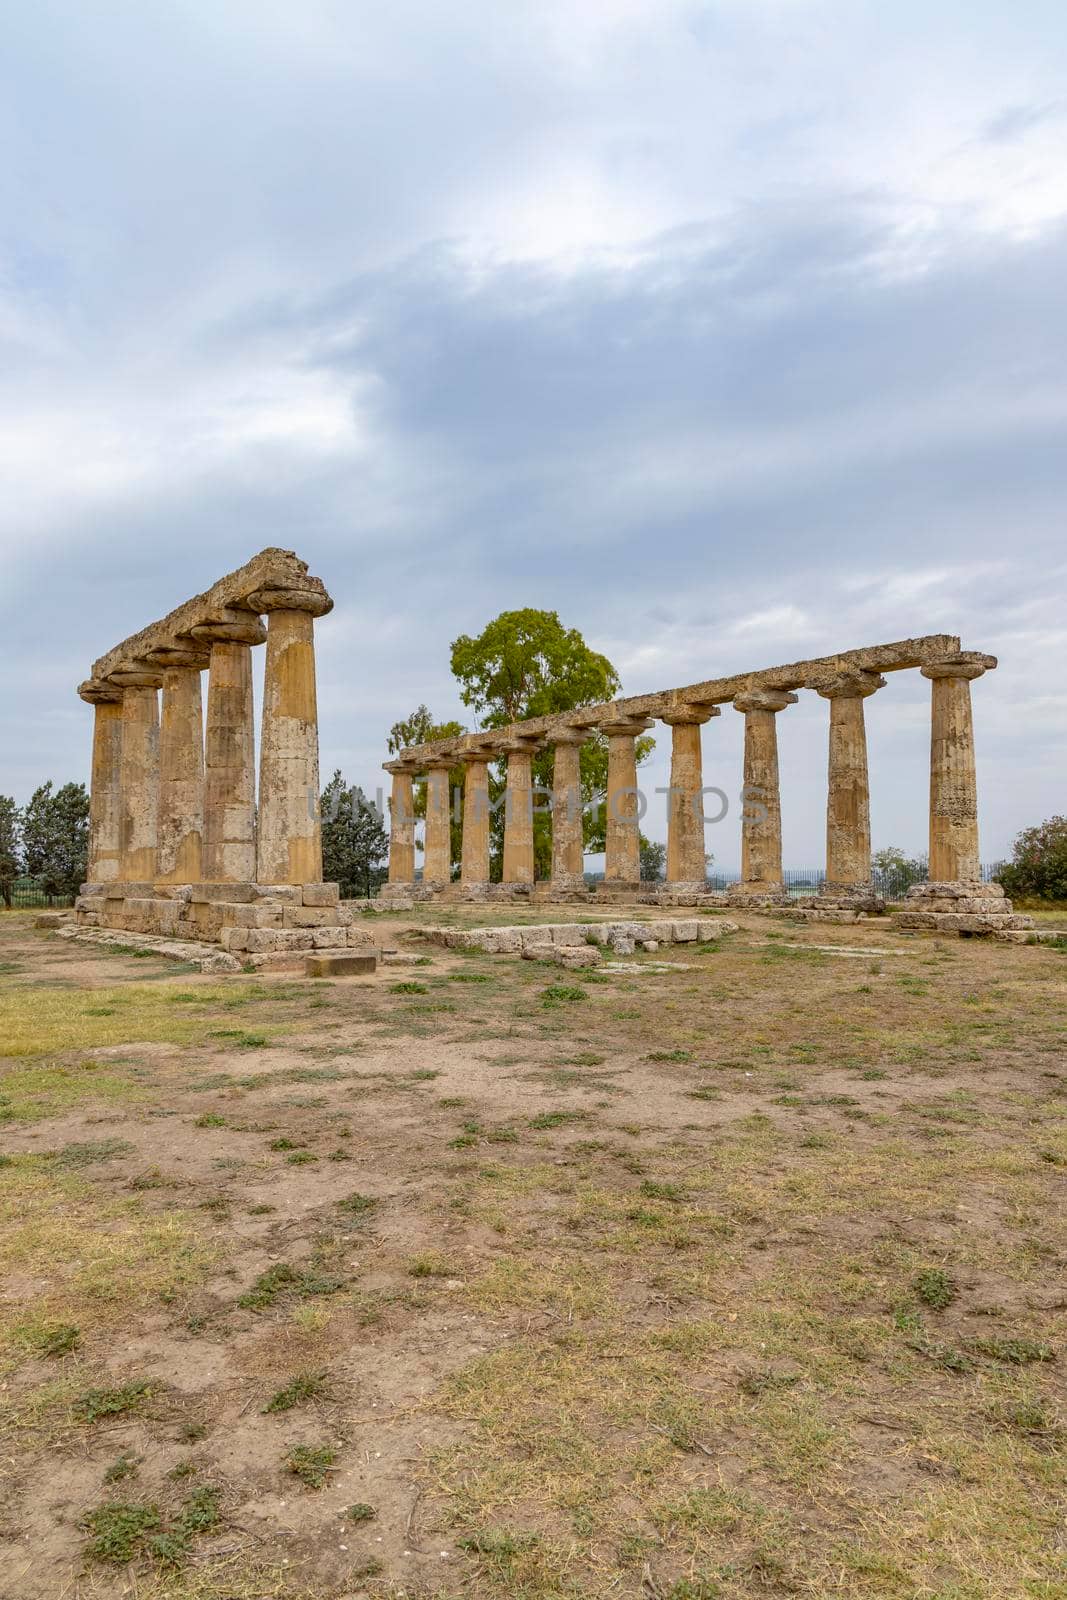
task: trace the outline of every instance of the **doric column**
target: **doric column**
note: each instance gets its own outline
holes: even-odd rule
[[[741,883],[736,888],[741,894],[780,894],[783,890],[780,794],[775,715],[799,698],[795,693],[757,686],[735,697],[732,705],[745,716]]]
[[[588,740],[588,731],[564,728],[554,732],[553,794],[552,799],[552,861],[551,888],[553,892],[568,893],[585,889],[583,849],[583,816],[580,763],[581,748]]]
[[[94,727],[92,751],[90,809],[90,829],[87,874],[89,883],[113,883],[121,878],[122,867],[122,830],[121,775],[123,716],[122,692],[119,688],[92,690],[83,685],[82,695],[94,705]]]
[[[488,781],[488,763],[493,757],[493,750],[482,752],[464,753],[465,774],[462,830],[461,883],[464,888],[477,889],[489,883],[490,835],[490,815]]]
[[[205,740],[205,786],[202,868],[205,882],[253,882],[256,876],[254,726],[251,645],[263,643],[267,634],[257,614],[233,612],[192,629],[193,636],[211,645]]]
[[[389,803],[390,827],[388,881],[390,885],[410,885],[414,883],[415,873],[413,786],[413,774],[416,769],[402,760],[385,763],[385,768],[392,776],[392,791]]]
[[[120,880],[126,882],[151,883],[156,877],[159,779],[159,725],[158,692],[161,674],[144,662],[111,674],[111,681],[123,687],[122,705],[120,829],[121,845]]]
[[[826,843],[826,878],[823,893],[862,888],[871,893],[871,859],[868,768],[864,710],[864,699],[885,686],[885,679],[876,673],[856,669],[843,671],[830,679],[813,682],[811,687],[830,702]]]
[[[608,760],[605,870],[605,887],[637,890],[640,882],[640,843],[635,745],[636,737],[653,725],[648,719],[620,719],[599,724],[608,741]]]
[[[426,805],[423,877],[424,886],[443,887],[451,881],[451,806],[450,783],[451,764],[428,765],[426,780]]]
[[[514,886],[531,886],[534,880],[533,800],[532,791],[532,758],[537,744],[518,739],[500,747],[507,755],[502,883]]]
[[[970,682],[997,665],[996,658],[976,652],[964,652],[924,666],[919,670],[932,681],[929,866],[930,882],[977,882],[980,878],[976,777]]]
[[[203,881],[202,844],[204,800],[204,741],[200,673],[210,658],[206,651],[161,648],[150,653],[150,659],[162,669],[162,703],[160,729],[160,759],[157,881],[173,883],[190,883]]]
[[[322,882],[322,857],[314,620],[333,607],[328,595],[283,591],[259,591],[250,601],[268,615],[261,735],[256,878],[264,884],[301,884]]]
[[[703,812],[701,726],[720,712],[717,706],[691,706],[663,714],[662,720],[672,728],[672,751],[669,794],[666,881],[672,891],[705,892],[707,883]]]

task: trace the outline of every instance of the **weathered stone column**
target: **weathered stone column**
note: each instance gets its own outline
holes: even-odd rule
[[[256,877],[263,884],[322,883],[322,861],[317,700],[314,643],[314,620],[333,606],[327,595],[258,592],[251,601],[268,614],[267,640],[262,713]]]
[[[502,883],[512,887],[530,887],[534,881],[533,808],[532,783],[532,758],[537,744],[519,739],[501,747],[507,756]]]
[[[202,845],[204,801],[204,740],[200,674],[209,657],[198,651],[162,648],[151,653],[151,658],[162,670],[162,705],[160,729],[160,762],[157,881],[168,883],[191,883],[203,881]]]
[[[664,714],[661,719],[672,728],[672,752],[669,795],[666,885],[673,893],[705,893],[707,885],[703,812],[701,726],[720,712],[717,706],[698,707],[694,706]]]
[[[413,768],[403,760],[385,763],[385,768],[392,776],[392,794],[389,802],[390,820],[388,881],[390,886],[403,885],[410,887],[414,883],[415,867],[413,788]]]
[[[257,615],[234,612],[191,629],[194,636],[211,644],[205,739],[205,784],[202,868],[205,882],[253,882],[256,876],[254,722],[251,645],[264,643],[267,633]]]
[[[775,716],[788,705],[797,702],[798,696],[791,692],[758,686],[733,698],[734,707],[745,715],[744,772],[741,881],[732,891],[742,896],[779,898],[783,897],[781,822],[778,756]]]
[[[923,666],[920,671],[932,681],[929,864],[930,882],[977,882],[980,878],[976,775],[970,682],[997,665],[996,658],[976,652],[962,652],[943,661]]]
[[[580,763],[581,748],[588,740],[588,732],[578,729],[560,729],[553,734],[554,744],[552,815],[552,865],[550,893],[567,895],[585,891],[583,845],[583,818]]]
[[[107,883],[119,881],[122,868],[122,819],[121,786],[122,736],[123,722],[122,693],[120,689],[91,691],[83,685],[83,694],[94,706],[94,727],[92,751],[90,806],[90,829],[87,874],[89,883]]]
[[[826,878],[822,893],[831,895],[861,891],[872,895],[868,764],[863,700],[885,686],[886,680],[876,673],[852,669],[811,685],[819,695],[830,701],[826,849]]]
[[[604,888],[637,892],[640,882],[640,857],[639,810],[636,769],[635,739],[653,725],[648,719],[622,719],[599,724],[608,741],[608,764],[605,868]]]
[[[157,861],[159,770],[159,725],[158,692],[162,676],[145,663],[143,671],[133,666],[113,674],[111,681],[120,684],[123,690],[122,707],[120,832],[121,840],[120,880],[129,883],[149,884],[155,880]]]
[[[452,862],[451,845],[451,806],[450,783],[451,766],[447,764],[435,764],[427,767],[426,784],[426,808],[424,846],[423,882],[425,887],[442,888],[450,883]]]
[[[488,781],[488,764],[494,753],[491,749],[481,753],[464,753],[465,772],[462,829],[461,884],[464,890],[482,893],[489,882],[490,846],[490,815]]]

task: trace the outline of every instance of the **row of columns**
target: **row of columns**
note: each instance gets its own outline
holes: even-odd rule
[[[311,597],[294,606],[282,590],[252,597],[269,615],[266,629],[258,614],[228,610],[190,629],[190,641],[160,647],[83,690],[95,705],[90,816],[90,882],[180,883],[211,882],[309,883],[322,881],[317,712],[313,633],[314,617],[326,607]],[[252,647],[265,643],[266,649],[257,813]],[[206,720],[202,712],[201,672],[208,669]]]
[[[488,763],[507,754],[503,883],[529,885],[534,879],[531,761],[539,742],[530,739],[495,745],[487,736],[485,744],[426,764],[402,757],[386,766],[393,776],[389,882],[410,885],[416,872],[412,780],[421,771],[428,777],[423,884],[442,888],[451,878],[450,772],[459,760],[464,767],[461,884],[473,888],[489,881],[490,821]],[[930,782],[930,880],[973,881],[979,877],[977,802],[970,683],[996,662],[976,652],[965,652],[920,668],[932,687]],[[870,809],[864,702],[887,681],[875,672],[850,667],[806,685],[830,702],[826,831],[826,890],[868,890],[871,879]],[[758,685],[736,696],[731,704],[745,717],[741,892],[757,896],[781,892],[783,885],[777,715],[799,699],[795,692]],[[667,888],[687,892],[702,891],[706,883],[701,726],[720,712],[718,705],[688,705],[662,715],[672,732],[671,781],[668,802]],[[598,724],[608,743],[605,885],[616,888],[636,887],[641,876],[635,741],[653,722],[632,717]],[[567,727],[554,732],[552,891],[571,891],[583,885],[580,750],[592,729]]]

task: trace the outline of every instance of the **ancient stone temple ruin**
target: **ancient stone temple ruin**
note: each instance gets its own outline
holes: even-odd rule
[[[267,965],[278,953],[343,947],[354,942],[351,913],[339,906],[338,885],[322,883],[314,622],[333,608],[324,586],[292,552],[268,548],[209,589],[123,641],[97,660],[78,693],[95,708],[91,789],[89,878],[75,904],[78,924],[216,942],[247,965]],[[266,645],[257,803],[252,649]],[[205,721],[200,674],[208,672]]]
[[[997,665],[995,657],[961,649],[958,636],[933,635],[869,647],[624,699],[409,748],[385,766],[392,776],[390,864],[386,897],[589,899],[582,873],[582,800],[579,787],[579,748],[596,732],[606,736],[608,755],[605,873],[597,900],[653,898],[671,904],[739,903],[829,921],[848,921],[886,909],[872,886],[865,702],[886,684],[885,673],[917,669],[932,683],[929,882],[912,888],[898,925],[918,929],[1024,936],[1031,919],[1014,917],[999,885],[980,881],[976,783],[970,683]],[[790,903],[783,884],[777,717],[798,701],[800,690],[815,692],[828,702],[828,763],[825,882],[818,896]],[[740,880],[727,894],[713,894],[706,887],[701,728],[728,704],[745,718]],[[666,884],[656,887],[640,883],[638,791],[634,740],[659,720],[672,729]],[[534,884],[532,757],[546,745],[554,751],[551,796],[552,866],[550,879]],[[491,885],[488,763],[507,760],[502,883]],[[462,857],[458,882],[451,882],[450,773],[462,768]],[[416,883],[413,781],[426,779],[424,869]]]

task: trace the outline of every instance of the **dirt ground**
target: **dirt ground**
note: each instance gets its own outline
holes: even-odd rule
[[[202,976],[158,959],[66,943],[19,914],[0,915],[0,1590],[3,1600],[136,1596],[143,1600],[354,1600],[354,1596],[628,1597],[669,1600],[801,1595],[926,1600],[1050,1600],[1067,1595],[1063,1402],[1067,1146],[1067,955],[1058,950],[898,936],[889,926],[810,929],[746,914],[736,935],[633,958],[622,972],[590,974],[427,946],[411,913],[382,922],[421,963],[360,980]]]

